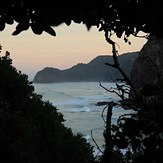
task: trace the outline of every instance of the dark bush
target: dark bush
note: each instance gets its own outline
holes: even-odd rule
[[[43,101],[41,95],[34,93],[34,88],[31,82],[28,81],[28,76],[19,72],[12,65],[12,61],[9,52],[6,52],[6,56],[0,57],[0,121],[0,156],[1,162],[16,163],[63,163],[89,163],[93,162],[92,148],[80,134],[74,135],[71,130],[72,129],[64,127],[64,122],[63,115],[57,111],[57,109],[48,101]]]

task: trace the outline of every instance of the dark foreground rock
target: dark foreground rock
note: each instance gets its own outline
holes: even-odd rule
[[[144,84],[153,84],[155,79],[163,79],[163,38],[160,38],[150,37],[148,41],[143,47],[139,54],[139,56],[136,60],[133,66],[133,68],[131,72],[131,79],[134,86],[136,90],[140,89]]]

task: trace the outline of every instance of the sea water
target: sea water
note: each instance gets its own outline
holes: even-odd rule
[[[102,118],[101,119],[102,112],[105,106],[97,106],[95,105],[99,102],[108,101],[106,102],[113,101],[117,102],[120,100],[119,97],[112,93],[107,92],[101,87],[100,87],[98,82],[71,82],[67,83],[62,83],[40,84],[33,84],[35,88],[35,92],[42,95],[44,100],[48,100],[64,115],[64,119],[66,120],[65,124],[66,126],[72,128],[73,133],[82,133],[84,138],[89,142],[96,147],[95,143],[92,140],[91,136],[91,132],[92,130],[92,135],[98,146],[102,148],[104,144],[103,132],[105,128],[105,124]],[[116,123],[117,120],[120,115],[130,112],[131,111],[126,111],[124,110],[120,107],[114,107],[113,110],[112,123]],[[104,86],[109,89],[110,87],[115,88],[115,83],[103,83]],[[106,110],[104,113],[104,118],[106,118]]]

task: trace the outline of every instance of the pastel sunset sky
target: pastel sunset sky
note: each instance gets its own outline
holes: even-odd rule
[[[97,56],[102,55],[111,55],[112,50],[110,45],[105,41],[104,34],[103,32],[98,32],[98,29],[96,27],[92,27],[89,32],[84,25],[80,24],[74,24],[73,22],[71,26],[67,26],[63,24],[59,26],[54,28],[57,34],[56,38],[44,32],[42,35],[36,35],[32,33],[31,29],[27,29],[29,30],[21,33],[17,36],[13,36],[11,35],[15,28],[15,25],[10,26],[10,25],[6,26],[5,30],[0,33],[0,43],[3,47],[2,53],[0,55],[4,54],[6,50],[9,51],[13,60],[13,65],[19,70],[28,75],[30,80],[32,80],[37,71],[41,70],[45,67],[53,67],[61,69],[65,69],[69,68],[78,63],[87,63]],[[126,44],[123,39],[117,39],[116,36],[113,36],[113,40],[121,47],[116,46],[119,53],[120,54],[127,52],[139,51],[146,42],[146,39],[130,37],[131,45]]]

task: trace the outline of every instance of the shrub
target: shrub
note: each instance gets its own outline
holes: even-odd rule
[[[6,51],[6,55],[0,58],[0,77],[1,75],[0,84],[0,156],[2,162],[23,163],[63,163],[88,163],[93,162],[92,148],[80,134],[74,135],[71,130],[71,129],[64,126],[64,122],[63,115],[57,111],[57,109],[48,101],[43,101],[42,96],[35,93],[31,82],[28,81],[28,76],[15,69],[12,65],[12,61],[10,58],[10,53]]]

